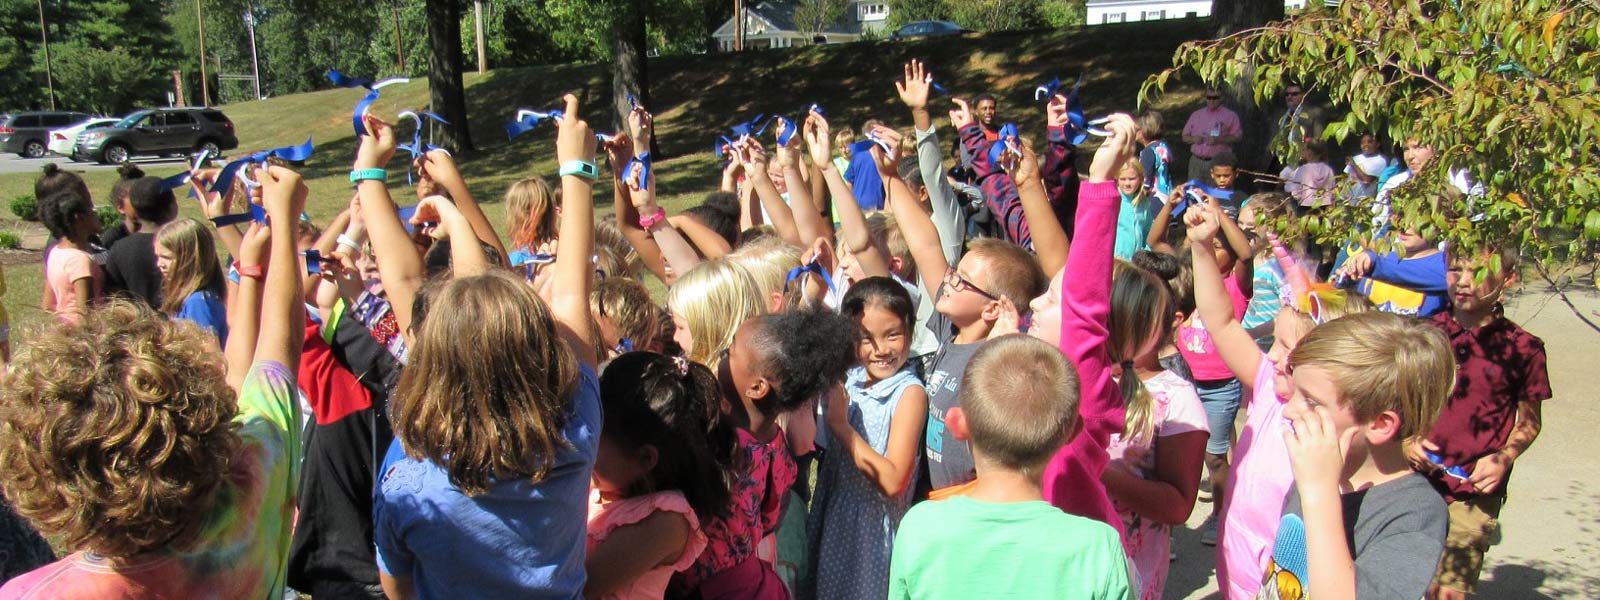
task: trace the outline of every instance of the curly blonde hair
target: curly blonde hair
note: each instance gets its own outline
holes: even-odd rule
[[[241,444],[235,392],[226,384],[224,363],[210,334],[191,324],[174,322],[140,305],[113,300],[78,324],[57,324],[39,332],[0,384],[0,463],[7,465],[0,479],[10,503],[44,533],[65,546],[111,557],[127,557],[159,549],[185,551],[195,544],[207,520],[195,516],[217,500]]]

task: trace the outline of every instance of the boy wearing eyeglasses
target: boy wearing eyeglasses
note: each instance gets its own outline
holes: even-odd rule
[[[1242,140],[1242,129],[1238,115],[1223,105],[1220,90],[1208,89],[1205,93],[1205,106],[1191,113],[1182,131],[1182,140],[1190,146],[1191,155],[1189,160],[1187,180],[1198,180],[1209,182],[1213,160],[1221,153],[1231,153],[1233,145]]]

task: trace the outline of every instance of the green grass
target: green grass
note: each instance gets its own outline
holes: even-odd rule
[[[836,129],[877,117],[894,126],[909,127],[909,118],[891,83],[907,60],[920,58],[952,94],[971,96],[987,91],[999,98],[1000,116],[1038,134],[1044,108],[1033,100],[1033,87],[1056,76],[1068,80],[1084,75],[1083,98],[1089,115],[1134,109],[1139,86],[1147,76],[1169,66],[1172,52],[1182,41],[1209,37],[1207,20],[1101,26],[1083,29],[980,34],[900,42],[881,41],[728,54],[656,58],[648,61],[660,156],[655,170],[662,202],[673,212],[694,204],[717,185],[721,174],[710,150],[717,135],[759,113],[797,115],[813,101],[823,106]],[[545,128],[508,142],[502,128],[518,107],[554,109],[562,92],[577,93],[585,116],[598,131],[611,131],[609,69],[604,63],[501,69],[466,76],[471,135],[478,151],[460,158],[463,174],[491,220],[503,228],[505,217],[501,196],[510,183],[529,175],[554,176],[553,129]],[[233,155],[303,142],[310,135],[317,151],[302,169],[312,193],[307,212],[320,223],[346,206],[350,192],[347,176],[356,143],[350,112],[363,90],[335,89],[223,106],[241,135],[241,147]],[[36,321],[40,285],[37,265],[11,264],[5,301],[16,324]],[[427,106],[427,81],[385,87],[373,114],[390,119],[399,111]],[[1154,104],[1174,121],[1200,103],[1198,90],[1170,94]],[[0,174],[0,200],[31,193],[34,174]],[[110,169],[83,173],[90,187],[102,202],[116,176]],[[391,171],[397,197],[409,196],[396,162]],[[610,187],[595,190],[602,212],[609,210]],[[150,168],[149,174],[162,176],[177,172],[178,167]],[[184,214],[199,217],[198,205],[184,201]],[[0,229],[19,227],[6,210]],[[411,134],[408,120],[399,133],[405,139]]]

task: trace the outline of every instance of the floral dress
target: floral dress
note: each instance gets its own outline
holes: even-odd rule
[[[891,553],[898,525],[908,509],[914,486],[908,486],[894,497],[886,497],[876,483],[868,479],[845,452],[836,447],[822,459],[807,525],[812,571],[810,580],[800,586],[802,598],[836,599],[887,598]],[[905,389],[923,385],[909,364],[893,375],[868,387],[865,367],[855,366],[848,372],[845,386],[849,396],[849,422],[858,434],[880,455],[887,452],[895,410]]]
[[[755,565],[757,545],[763,537],[775,531],[781,515],[782,497],[797,478],[797,466],[789,452],[785,435],[781,431],[768,442],[762,442],[743,429],[736,431],[746,460],[746,467],[731,491],[731,506],[728,515],[708,520],[702,527],[708,544],[691,568],[682,574],[682,588],[674,584],[674,589],[699,590],[708,597],[722,595],[709,592],[706,587],[725,590],[733,597],[759,597],[772,592],[787,594],[770,565]]]
[[[1120,461],[1146,479],[1153,477],[1155,464],[1154,445],[1156,438],[1197,431],[1209,432],[1205,411],[1193,386],[1171,371],[1164,371],[1143,383],[1151,396],[1154,429],[1151,435],[1126,440],[1119,434],[1112,436],[1108,451],[1115,469]],[[1139,600],[1161,600],[1170,560],[1171,526],[1145,519],[1114,498],[1113,502],[1126,530],[1125,548],[1138,576]]]

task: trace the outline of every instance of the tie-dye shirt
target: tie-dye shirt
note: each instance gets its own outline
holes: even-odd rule
[[[282,364],[264,361],[255,363],[243,384],[239,397],[239,422],[242,441],[227,481],[209,510],[195,509],[209,523],[193,549],[183,552],[153,552],[114,560],[83,551],[11,580],[0,591],[0,599],[147,598],[282,598],[285,584],[285,562],[289,544],[302,446],[300,436],[300,406],[296,398],[295,375]]]

